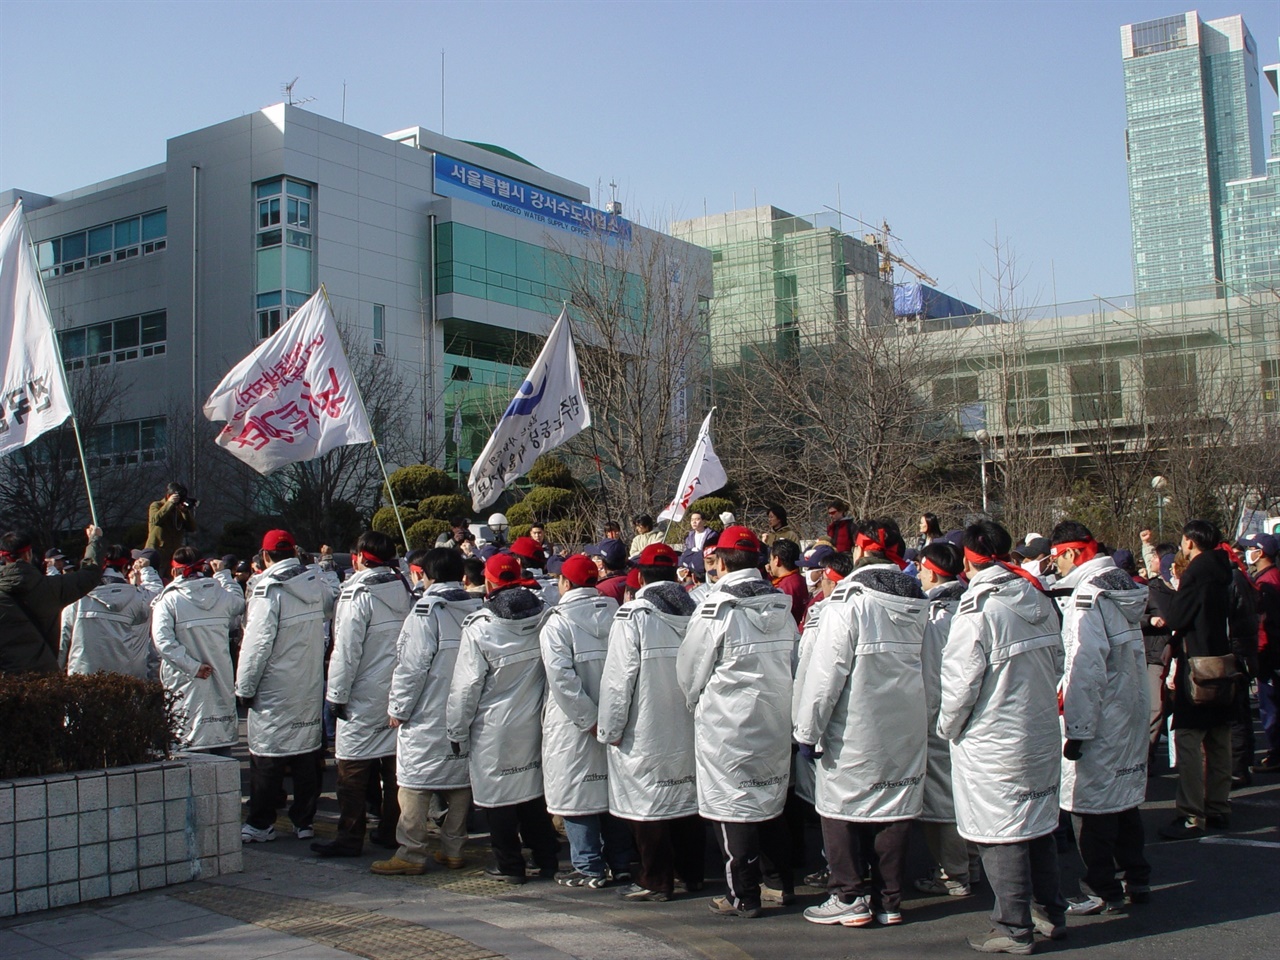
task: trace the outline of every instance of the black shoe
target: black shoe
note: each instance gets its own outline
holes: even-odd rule
[[[1205,829],[1196,822],[1195,818],[1179,817],[1160,829],[1158,833],[1162,838],[1171,840],[1196,839],[1205,836]]]
[[[1146,904],[1150,902],[1151,898],[1151,889],[1149,885],[1145,884],[1131,884],[1127,882],[1123,885],[1127,901],[1131,904]]]
[[[1206,816],[1206,826],[1213,829],[1226,830],[1230,830],[1230,818],[1229,814],[1217,814]]]
[[[357,857],[361,855],[361,848],[343,845],[335,840],[324,842],[314,842],[310,845],[310,849],[321,857]]]
[[[370,836],[369,841],[374,845],[389,850],[399,850],[399,843],[393,839],[387,840],[375,834]]]
[[[533,879],[555,879],[556,875],[560,872],[559,864],[549,867],[539,867],[535,862],[526,862],[525,868],[527,876]]]
[[[1250,769],[1252,773],[1261,774],[1269,774],[1280,773],[1280,759],[1270,757],[1266,757],[1257,764],[1252,765]]]
[[[1249,788],[1252,784],[1252,777],[1247,773],[1240,775],[1233,775],[1231,779],[1231,790]]]
[[[527,882],[525,875],[514,875],[504,873],[496,867],[485,868],[484,875],[488,879],[513,885],[521,885]]]

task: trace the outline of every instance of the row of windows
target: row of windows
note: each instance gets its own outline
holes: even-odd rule
[[[309,299],[310,294],[294,291],[277,291],[257,294],[256,301],[257,335],[259,341],[266,339],[275,333],[287,319]]]
[[[167,245],[167,210],[160,210],[128,218],[41,242],[36,249],[38,263],[43,277],[48,279],[111,263],[151,254],[164,250]]]
[[[100,426],[89,432],[86,438],[86,456],[95,466],[104,467],[160,461],[166,459],[167,431],[166,417],[157,417],[144,419],[125,421]]]
[[[166,351],[167,318],[165,310],[123,318],[60,332],[58,336],[64,365],[67,370],[75,370],[161,355]]]
[[[1097,363],[1072,365],[1067,368],[1071,420],[1083,424],[1110,422],[1124,416],[1124,393],[1120,361],[1114,360]],[[1195,408],[1198,398],[1195,356],[1190,354],[1172,354],[1142,358],[1144,393],[1142,403],[1153,414],[1181,407]],[[1005,424],[1011,428],[1048,426],[1051,418],[1049,370],[1032,368],[1015,372],[1007,377],[1005,400]],[[974,374],[939,379],[933,386],[933,402],[940,409],[961,411],[962,420],[970,419],[966,411],[986,409],[980,398],[979,378]],[[1264,364],[1264,393],[1266,381],[1266,369]]]
[[[268,339],[313,293],[314,202],[315,188],[310,184],[286,178],[277,178],[254,186],[254,200],[256,207],[255,245],[256,249],[256,298],[255,309],[256,331],[259,340]]]

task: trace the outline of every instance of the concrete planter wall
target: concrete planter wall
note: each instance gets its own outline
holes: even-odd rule
[[[233,759],[195,754],[182,754],[170,761],[39,778],[0,781],[0,918],[242,870],[239,763]]]

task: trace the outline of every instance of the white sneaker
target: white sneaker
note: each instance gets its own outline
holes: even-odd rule
[[[242,843],[257,843],[274,841],[276,838],[276,832],[274,826],[269,826],[264,829],[255,828],[247,823],[242,826],[241,837],[242,835]]]
[[[311,839],[315,838],[315,832],[313,827],[295,827],[295,837],[300,840]]]
[[[899,925],[903,923],[903,917],[901,913],[897,911],[889,911],[891,912],[876,913],[875,918],[876,922],[882,925]]]
[[[839,924],[849,926],[867,926],[874,920],[870,907],[869,898],[865,896],[856,898],[852,903],[843,903],[834,893],[823,903],[817,906],[807,908],[804,912],[805,919],[815,923],[827,925]]]

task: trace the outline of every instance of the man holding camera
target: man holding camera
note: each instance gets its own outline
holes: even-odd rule
[[[167,485],[165,497],[150,504],[148,510],[148,533],[146,547],[157,551],[160,556],[159,569],[168,570],[174,551],[182,546],[186,534],[196,530],[195,509],[199,501],[190,498],[184,485],[174,480]]]

